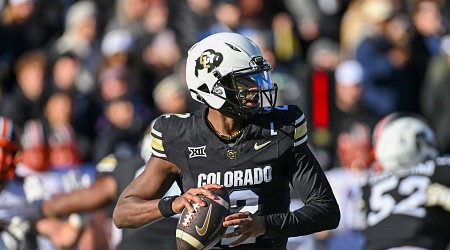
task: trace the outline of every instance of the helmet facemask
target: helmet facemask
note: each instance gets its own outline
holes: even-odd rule
[[[212,93],[218,97],[225,100],[225,104],[221,109],[245,119],[248,119],[252,116],[258,113],[270,113],[276,104],[277,92],[277,85],[272,82],[270,72],[271,68],[269,64],[264,61],[262,57],[254,57],[250,63],[250,67],[236,70],[232,70],[229,74],[222,76],[218,75],[218,80],[213,88]],[[225,90],[227,98],[222,97],[220,92],[222,88]]]

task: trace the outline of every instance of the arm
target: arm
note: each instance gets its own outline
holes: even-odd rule
[[[151,157],[144,171],[135,179],[128,186],[122,193],[119,198],[113,213],[113,221],[118,228],[138,228],[163,218],[158,206],[159,201],[179,175],[180,171],[176,165],[168,161],[155,157]],[[190,203],[192,201],[205,205],[201,199],[196,194],[203,194],[212,198],[215,196],[207,188],[222,188],[218,185],[205,185],[204,187],[191,189],[173,201],[172,208],[174,212],[179,213],[186,207],[191,210],[193,209]]]
[[[291,182],[295,190],[306,205],[294,211],[286,213],[273,214],[264,216],[257,216],[248,212],[241,212],[227,216],[222,226],[238,226],[235,231],[225,234],[223,238],[241,237],[229,244],[230,248],[240,244],[249,238],[263,235],[268,238],[281,238],[311,234],[325,230],[337,228],[340,218],[340,213],[338,205],[331,188],[319,164],[306,145],[297,147],[291,158],[287,175],[292,177]]]
[[[111,176],[104,176],[95,181],[93,185],[88,188],[81,189],[68,193],[55,196],[48,200],[42,201],[42,214],[46,217],[60,216],[67,215],[74,213],[90,211],[100,208],[112,201],[117,194],[117,184],[115,179]]]
[[[311,152],[306,144],[296,147],[290,160],[289,167],[288,176],[291,176],[291,182],[294,189],[304,203],[304,206],[292,212],[269,215],[265,217],[266,229],[266,237],[277,238],[281,237],[305,235],[325,230],[336,228],[339,224],[340,216],[339,208],[329,183],[319,164]]]

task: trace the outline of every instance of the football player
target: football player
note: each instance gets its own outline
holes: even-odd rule
[[[150,125],[143,137],[140,147],[140,155],[124,156],[119,156],[111,154],[103,158],[96,166],[96,180],[91,186],[55,196],[49,199],[40,201],[40,206],[41,214],[45,217],[57,217],[68,216],[73,213],[92,212],[98,209],[105,209],[109,220],[112,216],[112,212],[117,199],[122,190],[138,175],[141,173],[152,152],[148,150],[151,146]],[[159,249],[175,249],[175,240],[166,233],[175,230],[177,218],[171,218],[163,223],[146,227],[139,230],[122,230],[120,233],[117,228],[111,227],[111,232],[108,238],[110,247],[114,249],[144,249],[150,246]],[[172,189],[171,192],[180,193],[178,189]]]
[[[190,114],[163,115],[156,120],[152,132],[152,156],[145,169],[122,193],[115,208],[113,219],[117,227],[140,227],[181,212],[185,207],[193,212],[192,202],[205,205],[198,193],[214,199],[211,188],[226,188],[231,200],[231,215],[225,218],[223,226],[230,228],[216,248],[232,247],[250,249],[285,249],[288,237],[310,234],[318,231],[336,228],[340,218],[339,208],[331,188],[319,164],[307,146],[307,134],[305,116],[297,106],[275,106],[277,88],[270,78],[271,67],[263,57],[257,45],[247,37],[234,33],[216,33],[198,42],[188,52],[186,71],[187,84],[193,99],[208,106]],[[290,197],[290,183],[305,205],[294,211],[289,211]],[[180,184],[183,195],[161,198],[175,180]]]
[[[392,113],[378,122],[374,130],[373,139],[375,150],[375,160],[382,172],[375,172],[368,177],[367,182],[363,187],[363,196],[367,227],[365,231],[366,239],[366,249],[371,250],[410,247],[406,249],[446,249],[450,239],[450,157],[438,157],[434,133],[423,119],[413,114],[401,113]]]

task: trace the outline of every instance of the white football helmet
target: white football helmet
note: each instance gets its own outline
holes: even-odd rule
[[[411,114],[395,112],[387,116],[378,122],[375,128],[373,136],[373,141],[375,149],[375,159],[381,166],[384,171],[393,171],[411,167],[421,162],[437,157],[438,155],[434,133],[430,127],[420,118]]]
[[[205,104],[212,108],[223,110],[244,118],[248,118],[257,113],[270,112],[276,103],[277,87],[272,81],[270,73],[272,69],[268,62],[262,58],[262,54],[258,46],[250,38],[235,33],[225,32],[211,35],[192,46],[188,53],[186,68],[186,81],[192,97],[195,100]],[[252,101],[254,105],[245,104]]]

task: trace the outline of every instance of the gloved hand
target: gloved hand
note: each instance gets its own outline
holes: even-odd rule
[[[8,249],[22,249],[25,244],[26,235],[30,229],[30,225],[29,221],[23,219],[17,216],[14,216],[11,220],[11,221],[7,228],[1,234],[1,239],[4,246]],[[0,246],[2,245],[0,242]]]

